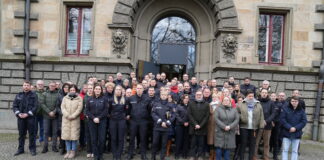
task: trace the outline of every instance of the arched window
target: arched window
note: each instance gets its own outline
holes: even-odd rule
[[[196,37],[196,33],[194,28],[192,24],[187,20],[183,18],[175,16],[171,16],[162,19],[158,21],[154,27],[152,32],[151,51],[151,61],[155,63],[160,63],[159,59],[164,56],[160,54],[166,53],[161,51],[162,46],[176,49],[184,51],[180,57],[184,57],[183,60],[186,63],[183,65],[168,63],[170,65],[174,66],[170,68],[175,70],[180,69],[185,66],[186,67],[185,72],[193,76],[195,67]],[[180,54],[179,52],[174,54]],[[174,57],[179,57],[175,55]]]

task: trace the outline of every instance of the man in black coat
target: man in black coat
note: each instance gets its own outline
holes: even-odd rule
[[[134,151],[135,147],[135,141],[136,135],[140,135],[139,141],[140,139],[141,159],[143,160],[147,160],[146,154],[147,140],[147,135],[148,125],[151,118],[150,117],[150,100],[147,95],[143,94],[144,89],[142,85],[143,84],[137,84],[136,91],[136,95],[131,96],[129,99],[130,121],[130,140],[129,151],[127,159],[129,160],[133,158]]]
[[[31,84],[28,80],[23,83],[23,92],[21,92],[17,94],[13,103],[13,111],[17,118],[18,123],[19,137],[19,142],[18,151],[13,155],[16,156],[21,154],[25,152],[24,151],[25,138],[28,130],[29,136],[29,149],[32,156],[36,156],[35,127],[35,117],[38,106],[38,101],[36,93],[32,92],[31,89]]]
[[[250,84],[250,79],[249,77],[245,77],[244,80],[244,84],[241,84],[240,87],[240,92],[245,96],[247,96],[248,91],[252,91],[254,94],[255,96],[256,94],[256,87],[254,85]]]
[[[203,149],[205,142],[205,137],[207,134],[208,129],[207,126],[210,112],[209,108],[209,104],[204,101],[203,99],[203,95],[202,90],[200,90],[200,89],[196,91],[195,96],[195,100],[189,103],[188,108],[188,114],[190,126],[189,127],[189,133],[191,136],[190,155],[191,159],[195,159],[196,156],[199,159],[203,158]]]
[[[263,153],[264,158],[262,159],[267,160],[269,160],[269,145],[272,127],[273,124],[272,124],[275,117],[277,113],[275,105],[270,99],[268,95],[268,90],[263,88],[261,91],[259,100],[261,104],[263,111],[265,122],[265,126],[263,130],[259,130],[256,141],[255,153],[255,157],[257,157],[259,144],[261,139],[262,138],[263,138],[264,150],[263,149],[264,155]]]

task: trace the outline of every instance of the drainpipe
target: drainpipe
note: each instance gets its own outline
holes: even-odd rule
[[[323,92],[322,94],[323,89],[324,77],[324,46],[322,49],[322,58],[320,68],[319,75],[319,79],[318,90],[316,98],[316,107],[314,113],[313,123],[312,138],[314,141],[318,141],[319,139],[318,135],[319,125],[319,118],[321,106],[322,98]],[[324,33],[323,35],[323,47],[324,45]]]
[[[30,25],[30,4],[31,6],[30,0],[25,0],[25,11],[24,28],[24,44],[25,62],[25,79],[29,81],[30,81],[31,59],[29,44],[30,40],[29,41]]]

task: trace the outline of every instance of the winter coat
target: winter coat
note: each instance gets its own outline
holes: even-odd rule
[[[151,116],[152,116],[154,123],[154,130],[159,131],[168,132],[170,127],[171,127],[175,119],[175,115],[173,111],[173,104],[168,102],[167,100],[154,101]],[[164,128],[160,125],[164,122],[165,122],[167,126],[167,128]]]
[[[209,104],[204,102],[204,101],[199,102],[195,100],[196,101],[189,102],[188,109],[188,114],[190,125],[189,130],[189,134],[192,135],[207,135],[208,127],[208,123],[210,111]],[[200,129],[195,129],[196,124],[200,126]]]
[[[295,139],[300,139],[303,133],[302,130],[305,126],[307,123],[307,119],[305,111],[302,107],[301,105],[298,105],[296,109],[293,109],[293,108],[290,102],[289,105],[284,107],[283,108],[280,117],[280,121],[282,125],[282,133],[283,137]],[[296,128],[296,132],[291,133],[291,132],[288,131],[293,127]]]
[[[80,132],[80,120],[79,116],[82,111],[83,107],[83,101],[81,97],[80,96],[72,97],[71,97],[68,95],[64,97],[62,101],[61,108],[63,114],[62,121],[62,134],[61,138],[64,140],[79,140]],[[72,119],[74,120],[69,120],[68,117],[74,118]]]
[[[210,105],[210,113],[208,123],[208,127],[207,140],[207,144],[212,145],[214,144],[214,140],[215,128],[216,124],[215,119],[214,117],[216,108],[219,107],[220,103],[220,101],[218,105],[216,102],[211,102]]]
[[[271,101],[270,98],[260,98],[259,100],[261,104],[263,110],[264,116],[265,122],[266,120],[266,125],[264,127],[265,130],[271,130],[272,128],[272,123],[277,113],[276,109],[278,109],[275,106],[274,102]]]
[[[141,95],[141,97],[140,98],[137,94],[132,96],[129,99],[129,105],[130,119],[131,121],[142,122],[147,122],[149,121],[151,116],[150,114],[151,110],[150,109],[150,99],[145,95]]]
[[[47,90],[49,91],[43,93],[43,97],[40,106],[41,104],[41,107],[43,111],[43,117],[46,118],[50,119],[54,119],[56,117],[50,117],[49,114],[51,112],[55,112],[53,113],[57,114],[56,105],[57,99],[59,96],[59,94],[57,90],[51,91]]]
[[[256,95],[256,87],[254,85],[250,84],[249,85],[241,84],[240,86],[240,90],[243,95],[246,96],[248,91],[250,91],[254,92],[254,95]]]
[[[42,104],[41,103],[43,100],[43,93],[46,91],[42,90],[36,90],[35,92],[37,96],[38,100],[38,104]],[[43,111],[41,107],[39,107],[41,106],[37,107],[36,115],[41,116],[43,115]]]
[[[28,92],[21,92],[17,94],[13,103],[13,111],[16,116],[21,113],[26,113],[30,116],[34,116],[36,113],[38,107],[38,101],[37,96],[34,92],[30,91]]]
[[[255,100],[256,101],[253,110],[252,128],[252,129],[257,130],[255,129],[260,129],[264,128],[264,116],[262,107],[259,101]],[[237,108],[237,110],[240,115],[240,120],[239,124],[240,128],[243,128],[248,129],[248,107],[246,102],[245,99],[242,103],[241,102]]]
[[[215,139],[214,146],[217,147],[225,149],[232,149],[236,148],[236,139],[235,141],[236,135],[236,131],[239,121],[239,115],[236,109],[234,108],[221,105],[221,106],[216,108],[215,113],[216,128],[215,129]],[[226,131],[224,130],[226,126],[230,126],[230,130]]]

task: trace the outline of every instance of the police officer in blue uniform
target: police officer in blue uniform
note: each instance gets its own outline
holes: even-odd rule
[[[138,133],[140,136],[139,140],[140,140],[141,159],[143,160],[147,160],[146,154],[147,140],[147,134],[148,126],[150,119],[150,100],[147,96],[143,94],[144,89],[142,85],[143,84],[137,84],[136,89],[136,95],[134,95],[129,98],[130,124],[130,138],[129,153],[127,159],[132,159],[133,157],[134,150],[135,146],[135,138]]]
[[[31,84],[28,80],[23,83],[23,92],[21,92],[17,94],[13,103],[13,111],[17,118],[18,123],[19,137],[19,142],[18,151],[13,155],[16,156],[21,154],[25,152],[24,151],[25,138],[28,130],[29,136],[29,149],[32,156],[36,156],[35,127],[35,116],[38,106],[38,101],[36,93],[32,92],[31,89]]]
[[[172,127],[172,124],[175,119],[175,116],[173,112],[173,104],[169,103],[167,97],[168,99],[168,93],[165,89],[165,88],[161,87],[160,100],[154,102],[151,115],[152,115],[154,125],[153,134],[152,155],[152,160],[155,160],[158,149],[161,148],[160,155],[160,159],[163,160],[165,159],[166,151],[166,147],[168,139],[169,128]],[[160,140],[161,142],[161,147],[160,144]]]

